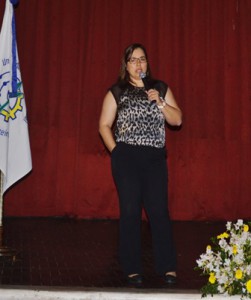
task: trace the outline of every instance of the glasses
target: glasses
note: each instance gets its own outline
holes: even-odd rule
[[[130,58],[129,63],[133,64],[137,64],[138,62],[141,63],[146,63],[147,61],[146,57],[144,56],[137,58],[134,57]]]

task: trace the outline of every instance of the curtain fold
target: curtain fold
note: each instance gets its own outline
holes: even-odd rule
[[[33,161],[33,172],[8,191],[5,196],[5,216],[71,216],[81,218],[117,218],[119,214],[116,191],[110,169],[110,157],[98,134],[98,121],[104,95],[117,78],[123,49],[132,42],[139,42],[145,45],[149,53],[151,68],[155,77],[167,81],[184,113],[184,121],[181,130],[167,129],[167,139],[169,174],[169,205],[172,218],[176,220],[221,220],[251,217],[249,206],[251,191],[250,179],[251,175],[250,153],[251,149],[251,86],[250,82],[251,66],[251,17],[251,0],[108,0],[104,1],[98,0],[21,0],[16,12],[17,41],[29,120],[30,138]],[[5,1],[0,1],[0,10],[2,18]]]

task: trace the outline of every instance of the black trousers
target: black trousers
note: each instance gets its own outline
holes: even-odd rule
[[[120,262],[123,270],[126,275],[137,273],[142,274],[141,253],[141,228],[142,206],[144,206],[150,222],[152,237],[156,272],[161,275],[167,272],[176,270],[176,256],[172,236],[171,224],[168,211],[168,196],[167,185],[168,177],[166,161],[166,151],[164,148],[160,149],[146,146],[136,146],[123,143],[118,143],[116,147],[112,152],[111,157],[113,177],[118,191],[120,208],[120,237],[119,252]]]

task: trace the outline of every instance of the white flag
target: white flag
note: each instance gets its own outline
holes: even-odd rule
[[[28,129],[25,101],[17,51],[15,27],[15,18],[13,10],[13,5],[18,1],[14,0],[6,0],[5,12],[0,35],[0,169],[3,175],[3,193],[12,185],[28,173],[32,168],[30,147]]]

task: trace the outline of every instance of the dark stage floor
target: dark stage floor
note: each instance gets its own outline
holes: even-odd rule
[[[78,220],[63,218],[4,218],[4,245],[19,250],[15,263],[10,259],[0,258],[0,285],[47,286],[113,288],[126,287],[126,283],[120,270],[117,259],[118,221],[112,220]],[[192,222],[174,221],[173,226],[174,234],[178,256],[178,272],[179,280],[175,288],[180,289],[200,289],[206,279],[200,276],[199,271],[194,271],[195,261],[209,243],[211,236],[221,233],[225,228],[225,222]],[[167,288],[162,279],[155,275],[153,268],[152,259],[151,237],[148,223],[144,221],[142,225],[142,256],[145,273],[144,272],[145,282],[143,288],[152,289]]]

